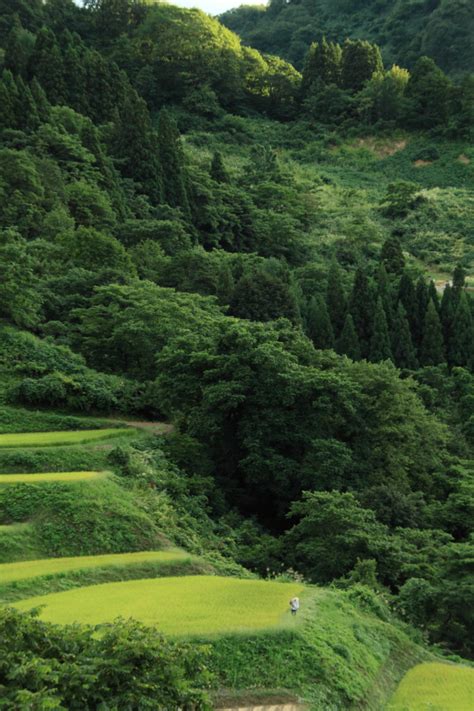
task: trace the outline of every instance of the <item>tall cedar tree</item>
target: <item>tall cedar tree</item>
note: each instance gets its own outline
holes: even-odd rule
[[[364,40],[351,40],[347,39],[343,46],[342,53],[342,67],[341,71],[343,88],[353,92],[357,92],[361,90],[366,82],[370,80],[375,73],[381,74],[384,70],[382,58],[379,47]]]
[[[456,303],[453,294],[453,290],[449,282],[445,287],[441,301],[440,312],[440,316],[442,327],[444,340],[448,354],[450,351],[450,345],[453,323],[456,311]]]
[[[219,183],[225,183],[229,182],[229,176],[226,169],[223,159],[222,154],[218,151],[216,151],[213,156],[211,164],[210,174],[213,180]]]
[[[392,337],[392,351],[395,364],[400,368],[405,369],[414,370],[418,367],[418,363],[415,350],[412,339],[406,312],[402,304],[403,303],[399,303],[393,326]]]
[[[352,316],[355,328],[358,336],[362,357],[368,357],[373,327],[373,323],[375,308],[373,296],[366,273],[360,266],[356,272],[350,301],[349,310]]]
[[[460,296],[455,315],[452,327],[452,332],[448,352],[450,365],[466,367],[472,369],[474,362],[474,326],[470,302],[468,295],[463,291]]]
[[[308,51],[305,61],[303,72],[302,89],[302,93],[304,97],[308,96],[313,86],[318,84],[327,85],[339,85],[341,80],[341,69],[342,51],[341,46],[333,42],[328,43],[325,37],[320,43],[313,43]]]
[[[424,325],[425,317],[429,302],[429,292],[425,281],[421,276],[416,284],[415,293],[415,302],[412,307],[414,331],[413,337],[416,347],[419,348],[423,339]]]
[[[358,337],[351,314],[347,314],[341,334],[337,341],[336,348],[337,352],[342,355],[346,355],[353,360],[357,361],[361,359],[361,351]]]
[[[407,272],[404,272],[400,280],[398,292],[398,302],[401,302],[406,312],[408,319],[413,340],[415,343],[416,327],[416,310],[415,312],[416,294],[415,287],[413,281]]]
[[[420,352],[420,361],[422,366],[436,365],[445,362],[444,345],[442,329],[440,319],[434,303],[430,300],[427,310],[424,321],[423,335]]]
[[[461,294],[464,289],[466,285],[466,275],[465,271],[462,266],[458,265],[455,269],[453,273],[452,283],[454,302],[455,300],[456,306],[459,301]]]
[[[326,295],[326,302],[327,308],[331,321],[335,335],[337,336],[342,332],[347,312],[347,300],[342,281],[342,273],[337,263],[332,262],[328,275],[328,279]]]
[[[371,339],[370,346],[369,357],[372,362],[379,362],[385,360],[392,359],[392,353],[386,315],[381,297],[378,297],[374,320],[373,333]]]
[[[114,124],[113,150],[114,156],[120,160],[121,171],[125,177],[133,179],[156,205],[162,200],[163,189],[161,167],[158,158],[157,140],[153,131],[147,106],[134,90],[130,89],[124,102],[117,112]]]
[[[381,298],[389,330],[392,326],[394,315],[394,307],[393,302],[392,287],[384,264],[381,263],[378,269],[376,278],[377,298]]]
[[[383,245],[381,252],[381,260],[388,274],[401,275],[405,267],[405,260],[399,239],[395,236],[389,236]]]
[[[334,337],[334,333],[325,302],[321,296],[316,296],[311,298],[307,308],[306,317],[306,332],[316,348],[321,350],[334,348],[335,342]]]
[[[175,121],[166,109],[162,109],[159,116],[158,127],[158,154],[163,173],[163,197],[165,202],[171,206],[181,208],[185,214],[189,215],[189,204],[187,192],[184,158],[178,130]]]
[[[62,54],[54,33],[50,29],[43,27],[37,34],[34,48],[29,60],[28,71],[30,78],[36,77],[46,94],[50,103],[55,104],[63,104],[66,100],[67,94]]]
[[[0,83],[0,129],[11,128],[15,128],[17,124],[17,88],[14,82],[7,80],[8,75],[12,78],[10,72],[4,71]]]

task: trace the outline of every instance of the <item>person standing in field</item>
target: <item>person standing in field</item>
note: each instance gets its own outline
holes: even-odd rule
[[[292,616],[295,616],[300,606],[300,602],[298,597],[293,597],[290,601],[290,607]]]

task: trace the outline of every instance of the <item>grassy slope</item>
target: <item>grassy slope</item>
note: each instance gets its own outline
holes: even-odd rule
[[[329,257],[335,244],[357,248],[367,253],[376,252],[393,230],[393,220],[383,217],[380,208],[390,183],[402,180],[417,183],[425,193],[426,203],[403,221],[402,245],[413,265],[428,273],[441,278],[449,274],[460,261],[469,272],[474,270],[474,151],[467,143],[451,142],[398,131],[384,136],[370,136],[342,139],[334,134],[296,124],[278,126],[266,121],[248,119],[240,127],[241,145],[230,132],[217,130],[212,134],[196,131],[187,135],[187,148],[194,159],[207,165],[213,149],[223,152],[228,169],[236,174],[242,173],[251,158],[250,141],[269,145],[276,149],[283,166],[288,168],[295,176],[311,210],[310,239],[314,246],[314,260],[322,263],[322,256]],[[417,159],[434,149],[440,157],[419,167]]]
[[[471,711],[474,707],[474,668],[437,663],[426,663],[415,667],[406,674],[389,705],[387,711]]]

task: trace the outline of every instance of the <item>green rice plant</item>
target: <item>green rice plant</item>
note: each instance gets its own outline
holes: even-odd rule
[[[12,474],[0,474],[0,486],[6,485],[27,484],[39,484],[59,482],[64,482],[71,483],[81,481],[87,481],[106,478],[109,474],[109,471],[81,471],[77,472],[55,472],[31,474],[26,473]]]
[[[207,561],[198,557],[188,556],[179,558],[150,560],[139,561],[122,564],[105,565],[101,567],[84,568],[16,581],[3,583],[0,576],[0,602],[6,604],[37,596],[66,591],[72,589],[122,581],[160,578],[173,576],[208,575],[218,574],[217,570]]]
[[[212,576],[184,576],[97,585],[65,592],[31,598],[14,604],[18,609],[24,610],[41,607],[41,618],[61,624],[76,622],[94,624],[108,623],[119,617],[136,619],[148,625],[156,627],[166,634],[183,636],[194,635],[208,636],[226,632],[245,632],[276,628],[298,622],[290,617],[288,601],[294,595],[303,596],[306,587],[300,583],[283,583]]]
[[[148,551],[119,554],[112,554],[92,556],[83,556],[43,559],[11,563],[0,565],[0,583],[5,583],[43,576],[50,576],[76,570],[80,570],[110,566],[119,566],[147,562],[166,562],[189,558],[189,554],[177,549],[158,551]]]
[[[6,434],[0,434],[0,448],[33,447],[43,447],[74,444],[86,444],[94,441],[108,439],[128,434],[137,434],[133,428],[110,428],[104,429],[73,431],[37,432]]]
[[[471,711],[474,707],[474,669],[466,666],[454,665],[443,663],[426,663],[418,665],[409,671],[403,679],[389,705],[387,711]]]

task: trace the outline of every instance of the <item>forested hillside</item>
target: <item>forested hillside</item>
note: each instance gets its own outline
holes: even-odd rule
[[[107,648],[113,660],[136,649],[151,651],[130,692],[130,708],[154,708],[153,693],[163,686],[162,708],[207,708],[205,686],[275,689],[290,684],[278,645],[290,652],[293,697],[305,693],[315,709],[378,709],[408,666],[436,654],[473,659],[474,385],[474,314],[472,297],[474,254],[474,77],[460,72],[472,66],[429,51],[450,74],[424,55],[447,3],[422,4],[431,18],[417,44],[404,45],[390,22],[413,34],[402,13],[418,9],[419,3],[358,3],[356,40],[347,40],[348,28],[306,26],[293,65],[276,55],[281,45],[255,42],[273,54],[246,47],[237,35],[202,12],[135,0],[92,0],[80,8],[71,0],[3,0],[0,4],[0,431],[8,438],[0,446],[0,563],[13,566],[27,560],[72,557],[62,577],[0,587],[0,600],[28,609],[44,602],[54,608],[63,593],[92,613],[90,586],[125,585],[140,600],[140,578],[199,575],[207,587],[207,575],[276,579],[275,598],[280,605],[291,582],[309,598],[305,626],[291,635],[278,616],[269,620],[279,635],[247,640],[233,657],[233,636],[213,640],[211,660],[197,667],[194,646],[174,647],[139,627],[118,625],[98,640],[90,632],[71,629],[64,633],[14,612],[2,612],[18,671],[0,665],[0,691],[8,689],[7,709],[26,708],[36,694],[64,705],[37,708],[118,708],[126,674],[98,666]],[[145,568],[71,572],[80,556],[177,551],[169,567],[148,559]],[[57,692],[52,669],[64,664],[64,647],[94,659],[94,679],[83,701],[67,667],[61,666],[62,688]],[[27,637],[37,641],[35,664],[54,648],[54,661],[32,680],[22,663]],[[272,19],[307,12],[305,3],[267,9]],[[147,593],[159,600],[169,582],[154,581]],[[255,629],[265,628],[266,612],[255,605]],[[103,677],[111,672],[110,696],[100,698]],[[255,662],[260,643],[268,666]],[[258,11],[247,9],[235,12],[236,21]],[[96,610],[107,608],[105,590]],[[335,19],[327,3],[322,17]],[[366,659],[363,673],[353,660]]]
[[[224,24],[240,35],[246,43],[263,51],[277,54],[289,60],[301,68],[310,43],[326,36],[328,40],[342,41],[347,37],[354,39],[368,39],[380,45],[386,62],[401,64],[411,67],[422,54],[432,57],[443,70],[454,76],[474,70],[474,52],[472,40],[474,32],[474,4],[471,0],[291,0],[271,0],[267,8],[264,4],[245,5],[226,12],[221,18]]]

